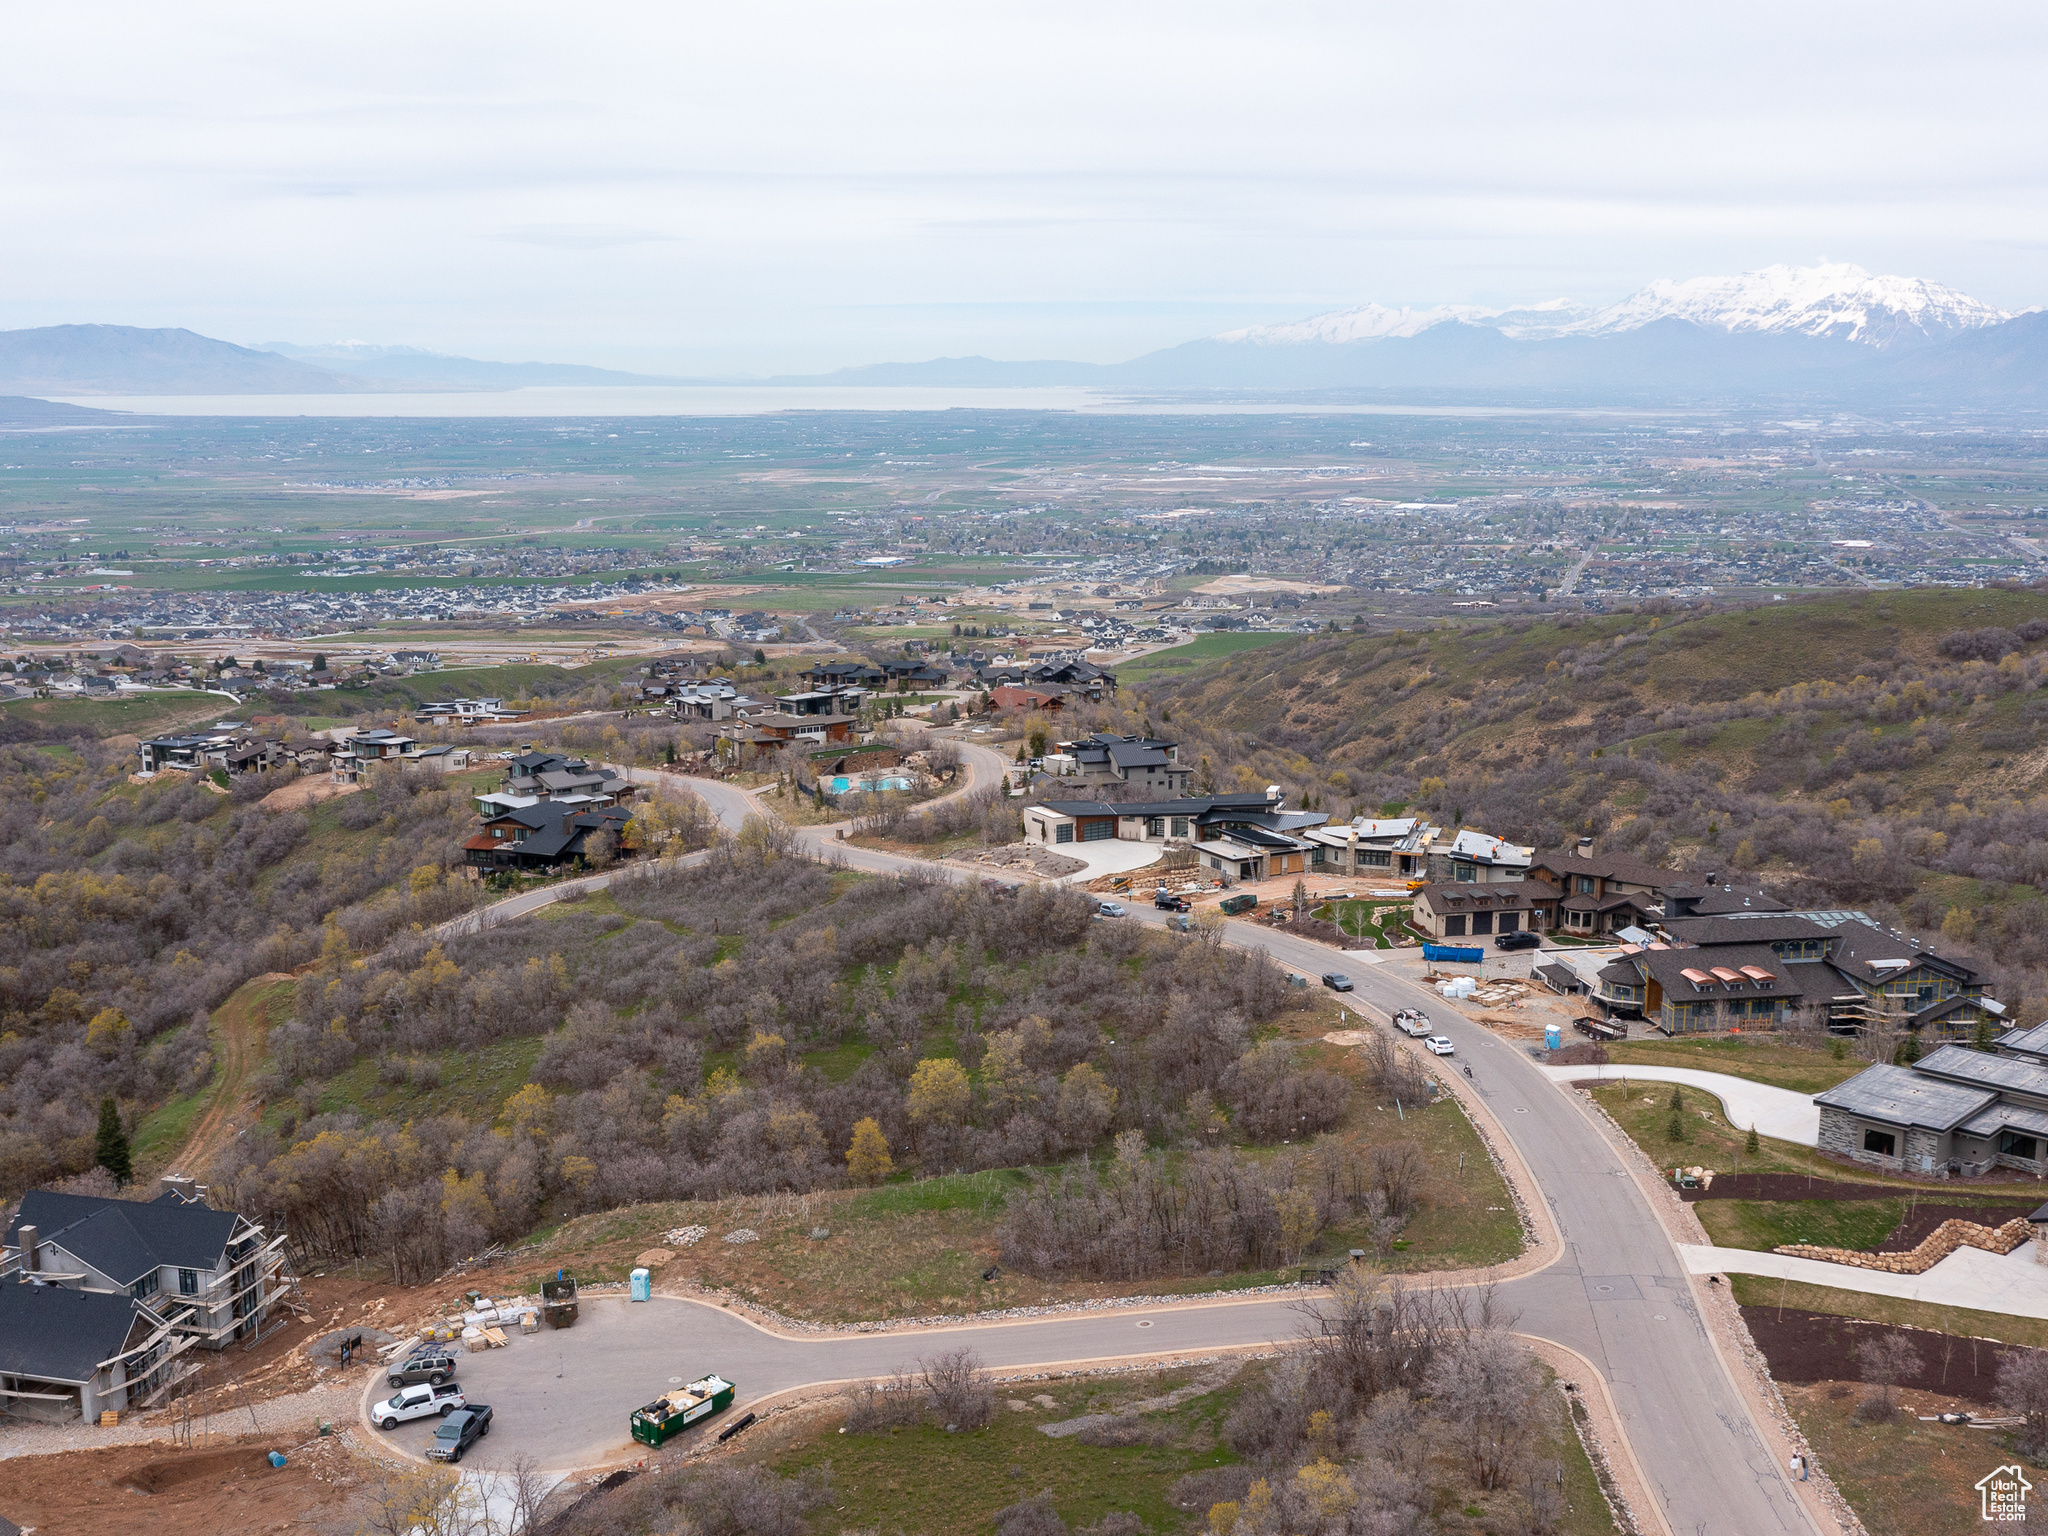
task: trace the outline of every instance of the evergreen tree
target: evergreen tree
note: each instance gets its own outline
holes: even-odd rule
[[[1746,1155],[1754,1156],[1760,1154],[1760,1141],[1754,1123],[1749,1130],[1745,1143],[1744,1150]]]
[[[108,1096],[101,1101],[95,1148],[95,1162],[108,1170],[119,1184],[125,1185],[131,1181],[133,1174],[129,1139],[123,1127],[115,1098]]]
[[[1993,1037],[1989,1021],[1980,1019],[1973,1033],[1972,1048],[1980,1052],[1991,1052],[1993,1048]]]

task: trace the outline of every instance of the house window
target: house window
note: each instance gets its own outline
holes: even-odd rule
[[[1367,849],[1360,852],[1358,862],[1364,866],[1383,868],[1388,867],[1390,862],[1390,854],[1383,850]]]
[[[1475,866],[1469,863],[1458,863],[1453,866],[1454,872],[1454,881],[1461,883],[1475,883],[1476,875]]]
[[[1461,914],[1446,916],[1443,921],[1445,937],[1463,937],[1466,933],[1466,917]]]
[[[1577,894],[1586,895],[1592,895],[1595,891],[1595,881],[1593,877],[1585,876],[1575,876],[1575,889]]]
[[[1171,822],[1171,835],[1175,837],[1188,837],[1190,830],[1189,818],[1184,817],[1172,817]]]
[[[1056,826],[1055,833],[1055,842],[1061,844],[1067,844],[1074,841],[1074,829],[1072,823],[1061,823]]]
[[[1326,856],[1326,849],[1319,843],[1310,850],[1310,861],[1312,866],[1318,869],[1324,867]]]
[[[1157,817],[1152,817],[1146,819],[1145,834],[1147,838],[1165,837],[1165,819]]]
[[[2035,1161],[2038,1156],[2037,1138],[2007,1131],[2000,1134],[1997,1148],[2000,1154],[2027,1161]]]
[[[129,1286],[131,1297],[142,1299],[154,1294],[160,1289],[160,1278],[157,1270],[152,1270]]]
[[[197,1271],[190,1268],[179,1268],[179,1295],[184,1296],[194,1296],[198,1294],[199,1288]]]
[[[1895,1156],[1896,1142],[1895,1136],[1889,1132],[1866,1128],[1863,1137],[1863,1150],[1880,1156]]]

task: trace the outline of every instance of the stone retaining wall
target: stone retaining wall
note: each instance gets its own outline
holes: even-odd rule
[[[1904,1253],[1879,1254],[1806,1244],[1783,1245],[1772,1251],[1780,1254],[1899,1274],[1921,1274],[1965,1245],[1981,1249],[2003,1256],[2011,1253],[2034,1236],[2032,1226],[2026,1218],[2016,1218],[1996,1228],[1958,1219],[1945,1220],[1932,1234],[1913,1249]]]

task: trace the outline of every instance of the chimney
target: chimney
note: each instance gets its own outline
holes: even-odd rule
[[[32,1224],[21,1224],[17,1230],[17,1245],[22,1258],[24,1271],[32,1273],[39,1271],[40,1266],[37,1248],[40,1240],[37,1227]]]
[[[189,1176],[172,1173],[161,1176],[160,1184],[163,1191],[174,1194],[187,1201],[196,1198],[194,1194],[195,1181]]]
[[[1705,883],[1710,888],[1720,883],[1719,878],[1719,872],[1713,871],[1706,872]]]
[[[1582,858],[1591,858],[1594,840],[1589,836],[1583,836],[1578,840],[1577,849],[1577,855]]]

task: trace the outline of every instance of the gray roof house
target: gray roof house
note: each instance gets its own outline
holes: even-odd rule
[[[1822,1152],[1894,1171],[1974,1176],[2001,1165],[2040,1175],[2048,1174],[2048,1069],[2020,1055],[2006,1056],[1945,1044],[1908,1067],[1879,1063],[1813,1098],[1821,1113],[1819,1145]]]
[[[0,1390],[12,1412],[42,1417],[95,1416],[104,1409],[151,1405],[188,1371],[179,1357],[191,1347],[217,1348],[259,1332],[271,1310],[297,1283],[286,1271],[283,1233],[273,1235],[236,1213],[216,1210],[194,1194],[190,1181],[171,1176],[155,1201],[141,1202],[32,1190],[26,1194],[0,1248]]]

